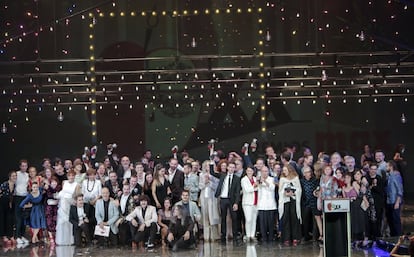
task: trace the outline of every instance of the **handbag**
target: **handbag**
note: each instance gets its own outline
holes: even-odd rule
[[[94,235],[105,237],[109,237],[110,227],[108,226],[103,226],[103,228],[100,227],[102,226],[97,225],[95,226]]]

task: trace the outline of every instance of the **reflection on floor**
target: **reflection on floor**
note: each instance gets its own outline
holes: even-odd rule
[[[34,246],[29,245],[24,248],[16,249],[9,249],[3,248],[0,256],[11,257],[25,256],[36,257],[76,257],[80,256],[119,257],[139,256],[150,257],[212,257],[265,257],[269,256],[276,257],[295,257],[299,256],[306,257],[323,257],[323,249],[316,244],[312,243],[301,244],[296,247],[286,247],[281,245],[277,242],[265,245],[251,244],[245,244],[241,246],[234,246],[230,243],[226,245],[222,245],[218,243],[199,243],[197,250],[183,250],[175,252],[165,248],[157,247],[153,250],[139,249],[134,250],[125,248],[107,249],[102,249],[94,247],[90,248],[76,248],[73,246],[60,246],[50,249],[46,245]],[[353,257],[385,257],[390,255],[387,252],[375,247],[367,250],[359,249],[355,249],[351,252]]]

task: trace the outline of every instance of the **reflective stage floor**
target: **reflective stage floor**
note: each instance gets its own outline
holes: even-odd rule
[[[23,248],[15,248],[13,249],[1,247],[0,252],[1,257],[61,257],[124,257],[134,256],[153,257],[244,257],[323,257],[323,249],[317,244],[310,242],[299,245],[295,247],[284,247],[278,241],[268,245],[248,244],[244,244],[241,246],[234,246],[231,242],[224,246],[219,243],[206,243],[200,242],[196,250],[185,250],[173,252],[160,246],[151,251],[143,249],[131,250],[133,249],[102,249],[94,247],[77,249],[73,246],[58,246],[54,249],[50,249],[47,245],[35,246],[28,245]],[[366,250],[362,249],[356,249],[352,250],[352,257],[384,257],[389,256],[390,249],[398,238],[385,238],[386,247],[382,243],[381,247],[374,247]],[[404,205],[402,214],[403,230],[406,233],[411,231],[414,236],[414,203],[412,200]],[[387,251],[381,250],[387,248]]]
[[[0,256],[16,257],[20,256],[41,257],[72,257],[83,256],[88,257],[92,256],[103,257],[124,257],[134,256],[157,257],[205,257],[211,256],[216,257],[291,257],[323,257],[323,250],[318,244],[312,243],[301,244],[295,247],[290,247],[282,246],[277,242],[266,245],[250,244],[245,244],[241,246],[234,246],[230,243],[226,245],[222,245],[218,243],[203,243],[201,242],[195,250],[182,250],[175,252],[161,247],[157,247],[153,250],[139,249],[134,250],[130,249],[102,249],[93,247],[91,248],[80,248],[78,249],[73,246],[58,246],[52,250],[46,246],[28,246],[22,249],[2,249]],[[389,256],[388,252],[382,250],[378,248],[374,247],[368,250],[358,249],[352,250],[352,256],[360,257],[382,257]]]

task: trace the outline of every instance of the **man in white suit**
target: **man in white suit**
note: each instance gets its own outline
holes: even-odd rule
[[[113,200],[110,199],[110,193],[108,188],[104,187],[101,192],[102,196],[103,197],[96,202],[95,212],[95,216],[97,223],[102,229],[106,226],[110,227],[109,239],[109,243],[113,246],[117,246],[118,242],[118,238],[117,236],[118,232],[118,228],[116,222],[119,217],[119,211]],[[104,246],[106,241],[104,237],[98,236],[99,245]]]
[[[158,218],[155,206],[148,205],[150,199],[145,195],[141,195],[139,199],[140,206],[135,207],[134,211],[129,214],[125,219],[130,222],[131,233],[133,242],[132,246],[135,247],[137,243],[144,242],[148,241],[147,248],[154,248],[154,242],[157,231],[157,224]]]

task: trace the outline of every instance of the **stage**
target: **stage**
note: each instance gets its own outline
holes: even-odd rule
[[[0,254],[1,256],[16,257],[20,256],[41,257],[49,257],[53,256],[60,257],[92,256],[107,257],[128,257],[133,255],[137,255],[149,257],[168,257],[166,256],[192,257],[196,256],[201,257],[207,256],[228,257],[254,257],[258,256],[287,257],[323,257],[323,250],[318,244],[311,242],[301,244],[296,247],[286,247],[277,242],[262,245],[249,243],[241,246],[234,246],[230,241],[226,246],[219,243],[207,243],[199,242],[197,249],[191,250],[184,250],[173,252],[166,248],[158,247],[150,251],[143,248],[134,250],[125,248],[107,249],[102,249],[94,247],[90,248],[81,248],[77,249],[73,246],[59,246],[52,250],[46,246],[38,246],[34,247],[28,246],[22,249],[10,249]],[[388,252],[376,247],[369,249],[352,249],[352,256],[359,257],[384,257],[389,256]]]

